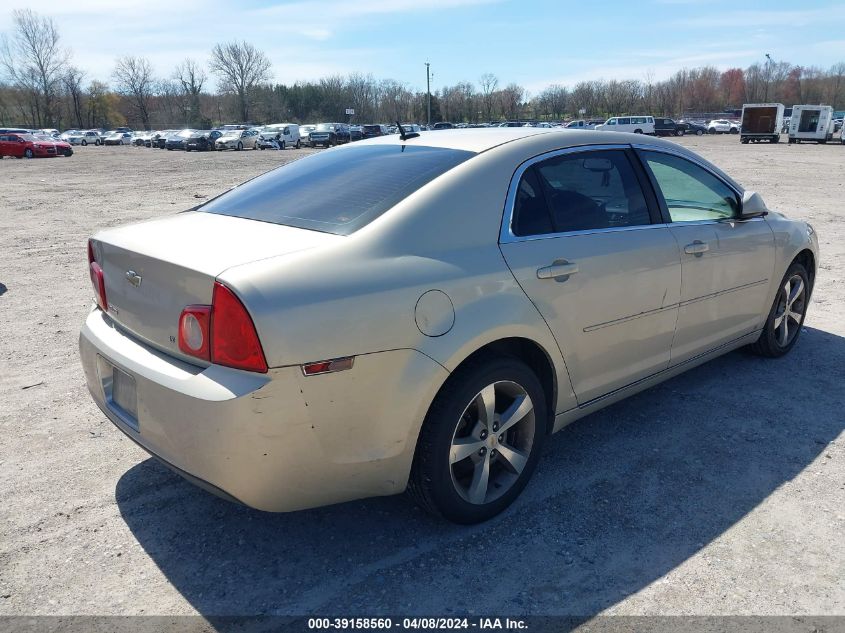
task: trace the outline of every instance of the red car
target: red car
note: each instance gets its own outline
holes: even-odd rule
[[[13,133],[0,134],[0,157],[11,156],[18,158],[48,157],[62,155],[69,156],[74,152],[69,144],[59,140],[44,136],[38,137],[31,134]]]

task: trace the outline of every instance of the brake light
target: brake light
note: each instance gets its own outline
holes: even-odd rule
[[[88,245],[89,274],[95,293],[96,302],[99,308],[105,312],[108,310],[108,304],[105,287],[104,274],[100,265],[96,262],[93,247],[90,239]]]
[[[253,322],[248,312],[236,295],[227,286],[215,281],[212,298],[212,305],[188,305],[182,312],[179,320],[178,341],[179,349],[186,354],[217,364],[244,370],[266,373],[268,369],[265,357]]]
[[[210,324],[212,307],[205,305],[192,305],[185,308],[179,317],[178,344],[180,350],[185,353],[210,362]]]
[[[227,287],[219,282],[215,282],[212,303],[211,326],[211,358],[213,363],[250,371],[266,373],[268,369],[263,351],[253,322],[248,312],[236,295]]]

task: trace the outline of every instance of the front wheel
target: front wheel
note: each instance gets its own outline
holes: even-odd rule
[[[547,431],[548,415],[544,391],[534,372],[520,360],[510,357],[485,357],[458,370],[450,377],[433,402],[423,424],[417,446],[409,482],[409,493],[420,506],[429,512],[457,523],[470,524],[487,520],[504,510],[515,500],[529,480],[538,460]]]
[[[794,262],[789,268],[784,276],[759,339],[751,347],[752,351],[762,356],[773,358],[783,356],[791,350],[799,338],[809,301],[810,291],[808,273],[802,264]]]
[[[684,136],[685,132],[683,129],[679,129],[675,131],[675,135],[679,137]]]
[[[699,136],[703,135],[704,133],[704,131],[700,129],[696,130],[696,135]]]
[[[28,159],[29,159],[33,158],[34,154],[32,149],[28,148],[27,148],[24,153],[24,156]]]
[[[84,138],[81,142],[82,147],[83,146],[87,146],[87,142]]]
[[[279,148],[280,150],[284,150],[286,148],[286,144],[284,140],[280,142]]]
[[[297,150],[301,148],[301,144],[300,140],[297,140],[295,145],[295,149],[297,149]]]
[[[237,151],[239,151],[243,150],[243,146],[242,142],[239,141],[237,144],[237,148],[236,146]]]

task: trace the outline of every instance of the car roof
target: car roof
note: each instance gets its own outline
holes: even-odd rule
[[[742,187],[720,169],[699,155],[674,142],[656,137],[631,133],[559,128],[468,128],[424,132],[403,142],[398,134],[374,137],[329,151],[348,151],[360,146],[380,144],[434,147],[467,151],[478,154],[506,145],[518,151],[524,151],[524,160],[548,152],[571,147],[583,147],[609,145],[641,145],[654,148],[662,148],[704,164],[742,192]]]
[[[543,140],[548,140],[549,145],[561,148],[585,145],[620,144],[642,143],[646,138],[650,144],[667,144],[673,147],[679,147],[675,144],[652,137],[616,132],[581,130],[571,130],[563,128],[506,127],[504,128],[470,128],[443,130],[436,133],[421,131],[418,136],[407,140],[406,144],[461,150],[476,153],[481,153],[507,143],[514,143],[532,138],[541,144]],[[361,143],[374,144],[393,144],[402,143],[398,134],[365,140]]]

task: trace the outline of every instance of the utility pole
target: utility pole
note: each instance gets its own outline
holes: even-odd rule
[[[430,130],[431,124],[431,101],[430,78],[430,62],[425,62],[427,77],[427,126]]]
[[[766,60],[767,60],[765,65],[766,71],[765,91],[764,102],[768,102],[768,98],[769,84],[771,80],[771,65],[773,61],[769,53],[765,53]]]

